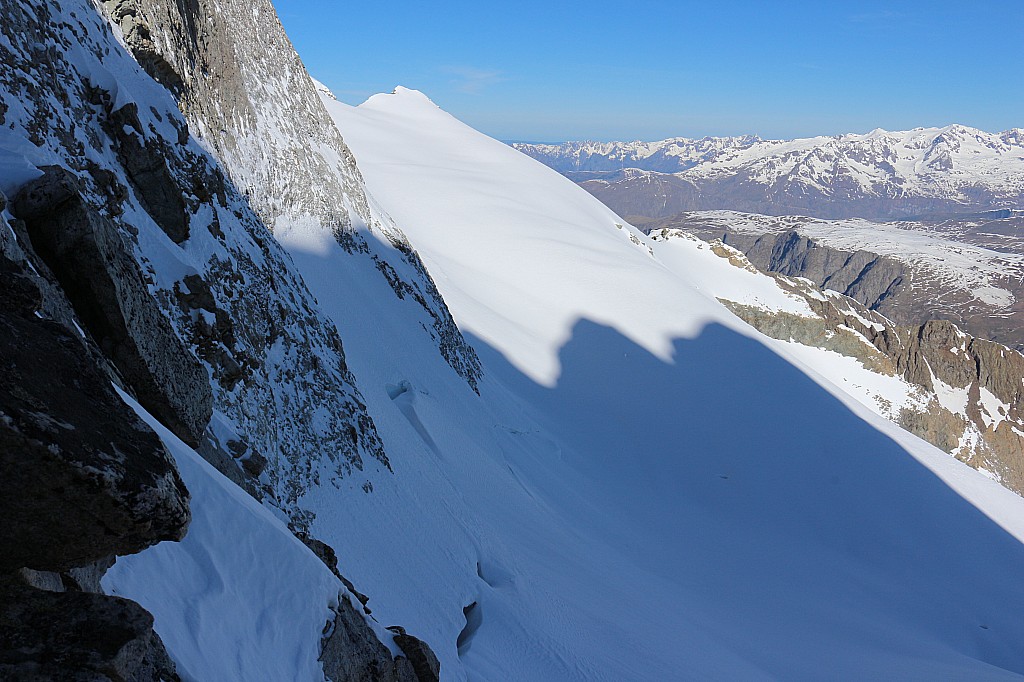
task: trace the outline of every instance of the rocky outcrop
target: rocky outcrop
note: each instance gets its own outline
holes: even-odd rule
[[[49,682],[55,680],[123,681],[142,682],[149,681],[178,682],[179,678],[162,642],[153,630],[153,617],[138,604],[125,599],[81,592],[51,592],[21,584],[10,578],[0,577],[0,679],[28,682]]]
[[[111,388],[108,378],[93,365],[82,349],[83,341],[58,323],[34,317],[40,296],[30,277],[13,262],[3,258],[4,287],[0,295],[0,344],[4,361],[0,367],[0,383],[4,388],[0,402],[0,437],[2,441],[0,515],[2,519],[0,570],[11,571],[22,567],[50,571],[65,571],[113,554],[135,553],[161,540],[181,539],[188,524],[188,495],[170,459],[156,435],[135,416]]]
[[[146,139],[136,103],[130,102],[112,112],[107,120],[107,128],[116,145],[118,156],[127,178],[142,206],[154,221],[173,242],[180,244],[189,238],[190,217],[183,195],[183,189],[179,186],[168,162],[170,155],[166,152],[167,141]]]
[[[394,633],[394,641],[409,661],[418,682],[438,682],[440,675],[440,664],[434,653],[422,640],[407,634],[403,628],[398,625],[387,628]]]
[[[332,608],[335,616],[325,627],[321,649],[321,657],[326,677],[333,682],[353,682],[366,680],[374,682],[439,682],[440,666],[437,657],[425,642],[409,634],[400,626],[389,627],[387,632],[376,633],[367,620],[372,613],[367,605],[369,598],[357,590],[351,581],[339,572],[336,551],[324,542],[300,532],[296,535],[345,585],[347,592],[340,594],[338,605]],[[382,636],[391,638],[402,654],[396,656],[381,640]]]
[[[394,641],[401,651],[401,655],[393,655],[388,647],[383,644],[346,593],[340,597],[334,618],[325,630],[321,657],[326,677],[333,682],[438,682],[440,666],[435,655],[421,640],[408,635],[399,627],[394,634]]]
[[[196,446],[212,414],[212,398],[206,373],[182,343],[149,292],[136,261],[131,256],[114,225],[84,201],[78,181],[69,171],[59,167],[46,167],[43,175],[22,188],[12,203],[12,212],[25,223],[34,247],[67,294],[78,317],[127,382],[136,392],[141,403],[185,442]]]

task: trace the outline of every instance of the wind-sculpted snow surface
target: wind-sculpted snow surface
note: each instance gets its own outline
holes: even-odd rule
[[[767,340],[724,309],[717,298],[809,315],[806,299],[788,294],[766,275],[736,267],[696,241],[674,243],[666,253],[563,177],[451,118],[418,92],[401,89],[354,107],[324,99],[357,159],[370,190],[409,236],[486,368],[478,397],[409,331],[376,282],[338,268],[342,260],[323,237],[298,232],[281,236],[324,309],[337,323],[396,473],[370,496],[350,496],[330,514],[325,494],[313,530],[328,541],[344,538],[344,570],[370,594],[375,617],[413,627],[436,649],[447,679],[815,679],[831,676],[865,679],[1019,679],[1024,673],[1022,653],[1024,588],[1014,576],[1024,567],[1024,500],[864,408],[867,393],[908,391],[908,385],[850,362],[848,380],[868,389],[847,391],[823,373],[835,360],[828,352]]]
[[[121,396],[156,431],[174,458],[192,497],[193,524],[182,542],[165,542],[141,555],[121,557],[102,580],[106,593],[134,598],[155,616],[156,628],[174,658],[179,676],[186,680],[315,680],[323,678],[318,647],[322,630],[332,617],[330,608],[345,591],[339,580],[271,513],[221,475],[127,396]]]

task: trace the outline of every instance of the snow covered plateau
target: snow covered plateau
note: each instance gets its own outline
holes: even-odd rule
[[[420,92],[400,87],[350,107],[306,75],[268,1],[0,0],[0,152],[3,380],[1,497],[33,504],[31,514],[4,501],[4,546],[56,536],[73,518],[120,540],[109,509],[125,510],[125,542],[83,548],[73,556],[35,545],[0,564],[0,678],[39,679],[89,671],[95,679],[238,680],[498,680],[1023,679],[1024,675],[1024,499],[1000,483],[1013,457],[961,461],[896,424],[902,415],[960,414],[958,441],[1022,427],[1024,375],[1008,387],[986,376],[960,377],[868,308],[807,281],[760,273],[739,250],[668,227],[646,235],[560,173],[454,119]],[[95,624],[113,606],[134,613],[128,642],[59,637],[62,622],[83,613]],[[86,408],[100,404],[129,430],[86,452],[71,434],[86,433]],[[67,372],[35,385],[43,339],[62,363],[85,362],[103,390],[87,390]],[[914,367],[916,374],[878,358],[881,337]],[[159,476],[143,477],[126,444],[150,453]],[[176,513],[159,532],[149,526],[157,500]],[[953,356],[980,353],[956,330]],[[31,495],[7,495],[12,480],[26,481]],[[57,405],[53,382],[68,386]]]

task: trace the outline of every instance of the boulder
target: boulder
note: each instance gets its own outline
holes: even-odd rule
[[[114,224],[83,200],[78,179],[66,169],[54,166],[43,168],[44,174],[22,188],[12,203],[13,213],[24,222],[34,248],[64,290],[77,316],[135,393],[141,404],[185,442],[196,447],[212,413],[212,396],[206,372],[181,341],[149,291],[141,271]]]
[[[125,599],[81,592],[50,592],[17,583],[16,579],[0,578],[0,679],[27,682],[106,680],[179,682],[180,678],[162,643],[153,630],[153,617],[138,604]]]
[[[66,571],[112,555],[134,553],[163,540],[181,539],[189,522],[188,493],[161,441],[115,393],[109,381],[85,351],[83,340],[57,323],[34,316],[40,292],[18,264],[3,257],[0,262],[5,287],[0,290],[0,410],[0,548],[0,572],[11,572],[23,567],[48,571]]]

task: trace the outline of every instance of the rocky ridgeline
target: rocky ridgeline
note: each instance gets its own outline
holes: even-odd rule
[[[854,299],[833,290],[822,290],[813,280],[768,272],[782,288],[806,300],[815,317],[809,317],[722,300],[735,314],[769,337],[830,350],[856,359],[867,368],[884,375],[900,377],[916,389],[915,399],[902,406],[880,406],[883,413],[902,427],[974,467],[985,472],[1019,494],[1024,494],[1024,355],[1005,346],[968,335],[951,322],[935,319],[919,324],[901,325]],[[711,241],[713,251],[738,267],[758,270],[741,251],[718,240]],[[694,237],[679,230],[663,228],[650,233],[654,240]]]
[[[121,17],[127,38],[156,83],[121,46],[107,21],[88,0],[19,2],[0,0],[0,149],[5,165],[0,187],[13,198],[3,231],[5,322],[2,490],[5,524],[1,664],[27,679],[54,679],[64,670],[93,671],[113,679],[174,678],[148,614],[134,603],[95,595],[66,596],[69,588],[99,590],[99,577],[114,555],[136,552],[158,541],[181,538],[187,524],[187,494],[160,442],[109,388],[111,380],[136,397],[153,415],[249,492],[287,513],[297,534],[304,535],[314,515],[300,500],[313,487],[355,482],[370,468],[388,473],[388,457],[346,364],[340,335],[323,313],[266,225],[307,205],[360,257],[370,258],[351,216],[370,215],[356,175],[340,172],[353,163],[336,132],[321,140],[288,111],[281,120],[300,126],[282,138],[264,114],[244,116],[244,83],[223,77],[204,90],[188,90],[215,63],[237,74],[271,63],[247,64],[234,43],[206,27],[217,11],[171,5],[196,42],[186,71],[159,55],[164,35]],[[473,384],[480,368],[410,247],[395,229],[390,242],[402,290],[433,324],[440,351]],[[375,679],[417,679],[408,664],[426,658],[408,637],[409,655],[399,664],[359,615],[339,617],[331,629],[345,639],[330,650],[361,662],[365,670],[393,671]],[[322,177],[282,175],[289,151],[261,145],[199,124],[215,110],[232,117],[241,130],[257,127],[264,138],[312,140],[326,158],[341,157]],[[295,56],[255,79],[284,92],[297,82],[313,87]],[[190,134],[190,127],[221,141],[228,170]],[[321,106],[314,93],[293,106]],[[253,5],[238,32],[253,29]],[[67,509],[91,510],[71,524]],[[267,103],[275,93],[264,89],[253,99]],[[186,122],[172,93],[188,112],[200,112]],[[281,28],[267,4],[267,24]],[[262,166],[246,153],[266,153]],[[252,161],[253,176],[238,174]]]
[[[688,212],[652,223],[648,229],[677,228],[707,240],[720,240],[743,252],[759,270],[809,279],[820,287],[843,293],[901,325],[919,325],[930,319],[947,319],[974,336],[1024,350],[1024,310],[1020,303],[1024,293],[1020,278],[1021,257],[1016,253],[976,246],[965,230],[948,238],[936,233],[930,223],[903,223],[898,226],[860,221],[823,221],[797,216],[775,217],[729,212]],[[983,223],[991,230],[1000,228],[991,221]],[[988,298],[983,292],[995,291],[998,295]],[[885,256],[870,249],[885,250]]]

